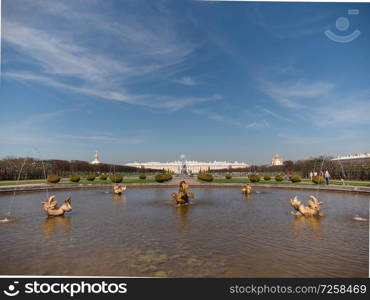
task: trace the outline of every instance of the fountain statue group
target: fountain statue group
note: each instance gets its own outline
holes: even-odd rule
[[[299,216],[312,217],[317,216],[321,217],[325,215],[320,211],[322,204],[316,197],[311,195],[309,201],[308,199],[307,205],[303,205],[296,195],[293,199],[290,199],[290,204],[295,210],[295,212],[290,213],[295,216]],[[55,199],[55,194],[49,197],[47,202],[42,202],[42,206],[44,210],[48,216],[62,216],[66,212],[72,211],[71,198],[70,196],[65,200],[63,205],[59,206],[57,201]],[[179,192],[170,194],[178,206],[184,205],[188,205],[191,199],[195,198],[193,192],[189,192],[189,186],[184,180],[179,183]],[[115,195],[121,195],[125,191],[127,187],[116,184],[113,187],[113,191]],[[241,190],[246,196],[252,193],[252,187],[250,184],[246,184]]]
[[[191,192],[189,192],[189,186],[185,181],[181,181],[179,185],[179,192],[177,193],[172,193],[171,195],[174,200],[175,200],[177,205],[187,205],[190,203],[190,199],[192,199],[194,198],[194,194]]]
[[[249,184],[245,184],[247,185],[243,186],[241,190],[243,194],[244,193],[246,195],[248,195],[252,193],[252,186]]]
[[[124,192],[125,191],[127,187],[125,186],[123,186],[116,184],[114,185],[113,186],[113,191],[115,195],[121,195],[123,191]]]
[[[319,201],[316,197],[311,195],[309,200],[308,201],[306,206],[301,203],[301,202],[296,195],[294,198],[290,199],[290,203],[291,205],[295,210],[295,212],[290,213],[295,216],[301,216],[310,217],[317,216],[322,217],[325,215],[320,211],[323,204],[323,203]],[[248,195],[252,194],[252,186],[249,184],[244,185],[241,190],[243,194]]]
[[[294,198],[290,199],[291,206],[296,210],[296,212],[292,212],[292,215],[297,216],[301,216],[310,217],[317,216],[321,217],[325,215],[321,211],[320,213],[321,206],[323,203],[319,201],[316,197],[311,195],[309,200],[308,201],[306,206],[302,204],[301,203],[301,202],[296,195]]]
[[[58,203],[55,199],[55,195],[53,195],[49,197],[47,202],[42,202],[42,205],[44,210],[48,216],[60,216],[64,215],[65,212],[69,212],[72,211],[71,201],[71,197],[69,196],[64,202],[64,204],[59,207],[58,208]]]

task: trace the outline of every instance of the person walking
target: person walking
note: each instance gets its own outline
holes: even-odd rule
[[[327,169],[325,172],[325,180],[327,185],[329,185],[330,181],[330,174]]]
[[[310,180],[312,181],[313,176],[313,172],[311,171],[309,174]]]

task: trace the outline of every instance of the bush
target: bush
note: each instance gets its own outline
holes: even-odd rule
[[[121,183],[123,181],[123,177],[122,175],[117,173],[118,174],[113,174],[110,176],[110,180],[115,183]]]
[[[155,180],[158,182],[164,182],[168,181],[172,179],[172,175],[171,175],[167,173],[161,173],[163,174],[158,174],[155,176]]]
[[[202,181],[210,182],[214,181],[212,180],[214,179],[212,174],[208,173],[202,173],[198,175],[198,179]]]
[[[315,176],[312,178],[312,182],[316,184],[321,184],[325,183],[325,181],[324,177],[320,176]]]
[[[78,175],[71,175],[69,179],[70,179],[71,182],[79,182],[80,180],[80,176]]]
[[[101,180],[107,180],[108,176],[109,175],[103,174],[101,174],[99,178]]]
[[[139,179],[144,180],[145,180],[147,176],[145,175],[147,174],[140,174],[139,177]]]
[[[301,182],[301,177],[297,175],[294,175],[290,177],[290,180],[294,183]]]
[[[60,180],[61,179],[60,176],[56,175],[49,175],[47,178],[47,182],[52,183],[58,183]]]
[[[254,182],[259,182],[261,178],[259,175],[253,174],[248,176],[250,177],[249,178],[250,182],[256,183]]]
[[[230,174],[225,174],[225,179],[231,179],[232,177],[232,175]]]
[[[271,180],[271,176],[265,175],[264,178],[265,181],[267,181]]]
[[[276,175],[275,178],[276,181],[280,182],[284,180],[284,176],[280,175]]]
[[[87,174],[86,177],[87,180],[90,181],[94,181],[96,176],[95,174]]]

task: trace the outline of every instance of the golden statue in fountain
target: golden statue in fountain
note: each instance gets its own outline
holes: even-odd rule
[[[185,181],[181,181],[179,187],[179,193],[173,193],[171,194],[172,198],[176,200],[177,205],[187,205],[190,203],[190,199],[192,199],[194,198],[194,194],[191,192],[189,192],[189,186]]]
[[[115,195],[121,195],[123,191],[124,192],[125,191],[127,187],[125,186],[123,186],[116,184],[114,185],[113,186],[113,191]]]
[[[310,198],[307,203],[307,206],[304,206],[298,198],[296,195],[294,198],[290,199],[291,206],[296,210],[296,212],[292,212],[292,215],[297,216],[310,216],[310,217],[314,216],[318,216],[323,217],[324,215],[321,211],[320,213],[321,206],[323,203],[321,202],[315,197],[311,195]]]
[[[53,195],[49,197],[47,202],[42,202],[42,205],[44,210],[47,214],[49,216],[63,216],[65,212],[69,212],[72,211],[71,201],[71,197],[69,196],[64,202],[64,204],[59,207],[58,208],[58,203],[55,199],[55,195]]]
[[[252,186],[249,184],[245,184],[247,185],[243,186],[241,190],[242,192],[243,193],[247,195],[248,195],[252,193]]]

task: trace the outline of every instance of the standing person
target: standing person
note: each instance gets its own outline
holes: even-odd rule
[[[311,171],[309,174],[310,180],[312,181],[313,176],[313,172]]]
[[[343,171],[340,175],[340,180],[342,185],[345,185],[344,178],[345,180],[345,174]]]
[[[318,173],[315,171],[314,172],[314,176],[316,177]]]
[[[325,180],[327,185],[329,185],[330,175],[327,169],[325,172]]]

